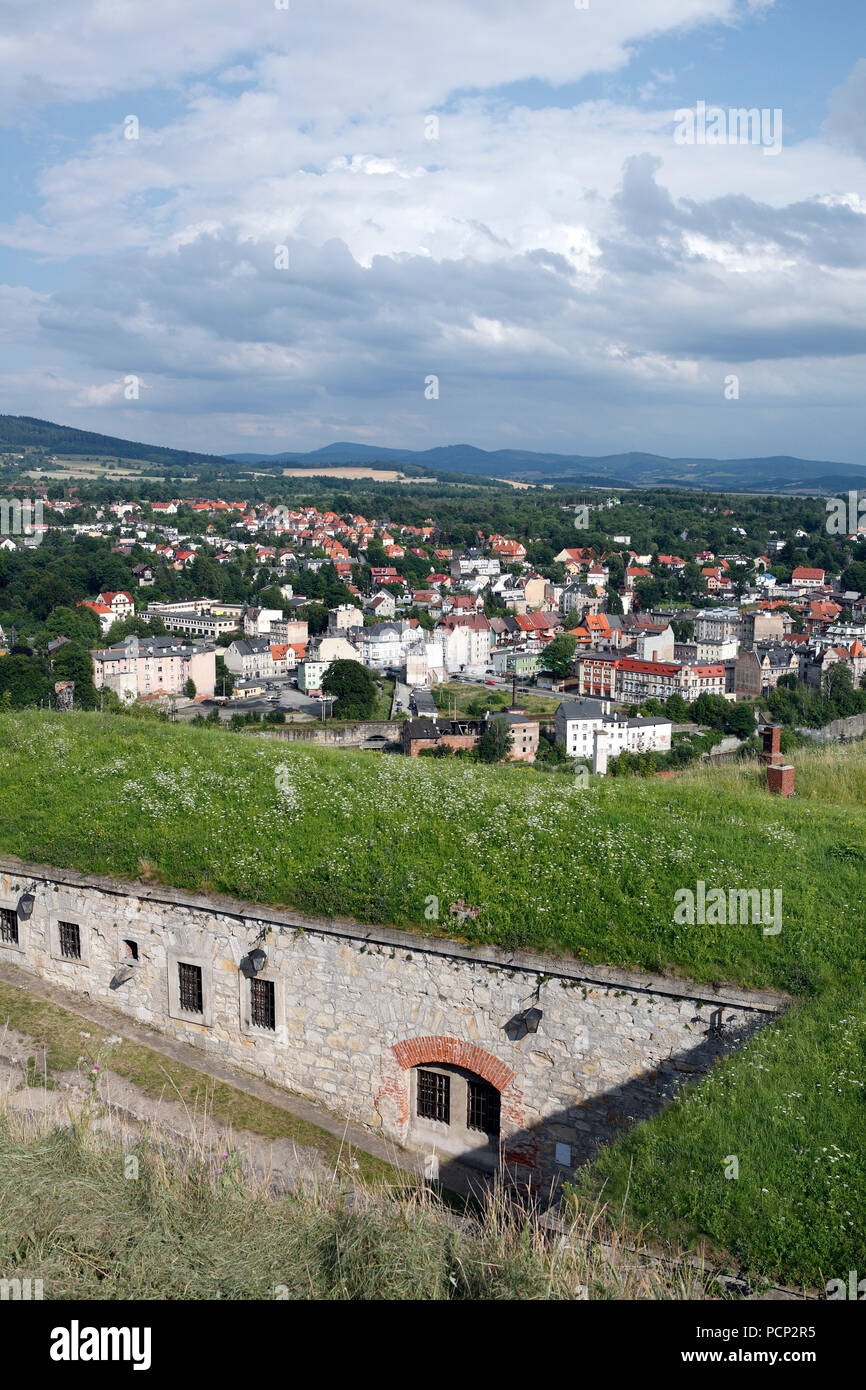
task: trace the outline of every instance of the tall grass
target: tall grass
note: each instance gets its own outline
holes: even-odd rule
[[[866,805],[866,743],[842,745],[833,744],[822,747],[799,747],[788,759],[796,768],[796,800],[862,808]],[[696,764],[680,775],[680,785],[705,787],[720,793],[738,793],[745,789],[761,794],[765,783],[765,770],[763,764],[732,762],[715,766]]]
[[[708,1283],[701,1271],[675,1261],[660,1267],[634,1256],[627,1233],[615,1231],[599,1206],[553,1241],[535,1213],[518,1210],[500,1190],[471,1216],[456,1216],[428,1187],[395,1189],[356,1181],[273,1195],[266,1180],[234,1160],[209,1156],[196,1144],[180,1147],[158,1129],[132,1146],[97,1130],[87,1117],[68,1127],[0,1111],[0,1273],[4,1278],[41,1279],[47,1299],[122,1300],[300,1299],[305,1300],[572,1300],[576,1298],[702,1298]],[[129,1156],[138,1160],[137,1176],[127,1176]]]

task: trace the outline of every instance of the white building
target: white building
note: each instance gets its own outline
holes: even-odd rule
[[[328,630],[336,632],[347,631],[357,628],[364,628],[364,616],[362,610],[346,603],[328,611]]]
[[[425,630],[408,622],[394,621],[375,625],[358,631],[356,638],[362,663],[372,670],[401,669],[405,664],[407,654],[424,646]]]
[[[360,663],[361,659],[359,648],[342,635],[333,634],[322,636],[316,640],[309,654],[311,659],[316,659],[328,663],[338,660],[348,660]]]
[[[226,650],[224,658],[227,669],[234,674],[244,679],[256,677],[271,677],[277,673],[269,639],[265,637],[246,639],[238,639],[232,642]]]
[[[655,661],[674,661],[675,636],[672,628],[669,624],[662,632],[644,632],[637,635],[635,645],[635,654],[640,660]]]
[[[556,741],[569,757],[593,759],[596,749],[596,733],[603,740],[605,751],[604,771],[608,758],[614,758],[624,751],[632,753],[652,751],[667,752],[671,747],[672,722],[668,719],[648,717],[629,718],[611,712],[610,702],[590,699],[562,700],[556,712]]]
[[[283,620],[284,615],[282,610],[252,607],[248,607],[244,610],[243,619],[243,629],[245,637],[261,637],[270,633],[272,623],[277,623]]]
[[[330,667],[331,662],[312,659],[306,659],[297,666],[298,676],[298,689],[305,693],[319,692],[322,686],[322,682]]]
[[[492,635],[489,622],[483,614],[457,616],[452,614],[437,625],[436,635],[443,645],[446,668],[450,673],[466,666],[478,666],[486,668],[489,664],[492,645]]]

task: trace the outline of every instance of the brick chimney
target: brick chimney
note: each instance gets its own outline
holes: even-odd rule
[[[760,756],[762,761],[768,765],[780,764],[783,758],[780,749],[781,726],[768,724],[763,726],[761,730],[763,737],[763,748]]]
[[[785,797],[793,796],[795,788],[795,766],[779,762],[767,765],[766,772],[768,792]]]

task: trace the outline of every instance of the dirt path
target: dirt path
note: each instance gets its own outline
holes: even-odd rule
[[[416,1176],[422,1174],[424,1160],[315,1105],[268,1082],[248,1074],[197,1049],[145,1027],[94,1000],[36,978],[4,963],[0,967],[0,980],[24,990],[30,997],[52,1003],[84,1020],[121,1037],[262,1100],[301,1119],[334,1136],[348,1149],[357,1149]],[[110,1081],[110,1094],[118,1107],[130,1101],[130,1110],[145,1122],[154,1118],[149,1106],[175,1106],[184,1113],[186,1106],[170,1099],[168,1087],[164,1099],[156,1101],[125,1079],[105,1069]],[[25,1049],[23,1059],[17,1051],[8,1059],[17,1065],[20,1079],[21,1064],[30,1056],[37,1057],[37,1070],[41,1069],[41,1048],[6,1029],[0,1025],[0,1059],[15,1042]],[[316,1150],[287,1141],[263,1139],[261,1135],[245,1135],[252,1149],[257,1145],[278,1149],[281,1145],[313,1156]],[[227,1131],[227,1127],[209,1119],[209,1123]],[[69,1083],[77,1072],[64,1075]],[[316,1155],[320,1165],[325,1162],[320,1155]],[[285,1151],[280,1159],[288,1161]]]

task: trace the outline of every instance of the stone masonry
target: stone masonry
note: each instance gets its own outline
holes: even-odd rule
[[[128,883],[0,858],[0,959],[117,1008],[122,1013],[274,1082],[413,1150],[435,1153],[446,1164],[502,1166],[509,1178],[548,1192],[606,1142],[662,1106],[685,1079],[694,1078],[785,1005],[784,997],[679,981],[350,922],[309,916],[140,882]],[[500,1139],[467,1144],[465,1131],[418,1121],[413,1079],[419,1066],[485,1081],[499,1093]],[[273,1028],[253,1025],[250,978],[273,983]],[[200,968],[200,1013],[184,1009],[178,985],[180,965]],[[252,976],[247,953],[258,947],[267,954],[264,968]],[[70,931],[60,924],[77,926],[80,957],[64,955]],[[523,1014],[530,1008],[542,1010],[537,1032],[527,1031]],[[28,892],[34,899],[29,918],[17,906]]]

